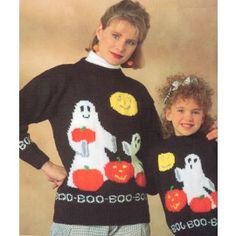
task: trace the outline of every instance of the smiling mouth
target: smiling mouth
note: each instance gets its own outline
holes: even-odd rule
[[[111,53],[113,56],[114,57],[117,59],[122,59],[124,57],[122,55],[111,52]]]
[[[129,110],[130,109],[130,105],[125,107],[125,106],[120,105],[120,108],[125,110]]]
[[[184,128],[191,128],[195,125],[191,124],[188,124],[184,123],[180,125]]]
[[[126,180],[128,176],[129,175],[122,176],[114,175],[114,177],[115,177],[119,180]]]

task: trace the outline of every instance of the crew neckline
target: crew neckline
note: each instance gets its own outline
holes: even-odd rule
[[[120,65],[114,66],[116,65],[112,65],[110,64],[101,57],[91,50],[92,51],[89,51],[88,55],[85,60],[88,62],[101,66],[106,68],[113,69],[120,69]]]

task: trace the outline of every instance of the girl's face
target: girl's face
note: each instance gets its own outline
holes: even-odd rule
[[[104,30],[101,25],[97,28],[96,33],[97,37],[99,41],[99,49],[97,54],[107,61],[110,65],[119,65],[125,63],[131,56],[135,50],[137,46],[139,33],[138,29],[131,24],[127,21],[123,20],[116,20],[112,21],[109,26],[107,26]]]
[[[167,120],[172,122],[176,136],[188,136],[193,134],[197,132],[200,128],[203,122],[204,118],[204,114],[202,108],[197,104],[195,100],[191,98],[187,99],[178,98],[174,104],[167,110],[165,115]]]

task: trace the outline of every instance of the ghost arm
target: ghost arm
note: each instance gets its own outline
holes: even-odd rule
[[[123,151],[124,151],[126,155],[131,156],[131,146],[128,142],[124,141],[122,141],[122,145]]]
[[[215,192],[215,185],[214,184],[209,178],[205,177],[203,185],[203,187],[213,192]]]
[[[103,128],[104,127],[100,126],[98,132],[98,139],[103,142],[103,145],[110,151],[114,153],[118,152],[117,151],[117,146],[116,137],[114,136]]]
[[[75,152],[83,157],[88,157],[89,155],[89,146],[87,141],[83,140],[84,141],[80,141],[77,145],[78,148],[77,149]]]
[[[184,171],[180,168],[176,167],[175,170],[175,176],[178,182],[183,182],[184,180]]]
[[[70,129],[69,128],[68,137],[69,143],[71,147],[75,152],[77,154],[83,157],[88,157],[89,155],[89,146],[87,141],[86,140],[76,141],[73,140],[72,134],[71,130],[73,130],[72,125]]]

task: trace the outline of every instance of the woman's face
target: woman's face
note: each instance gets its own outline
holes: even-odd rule
[[[131,56],[135,50],[138,44],[139,30],[127,21],[116,19],[111,22],[110,25],[103,29],[101,24],[97,29],[96,34],[99,41],[99,48],[97,54],[104,59],[111,65],[119,65],[125,63]]]

